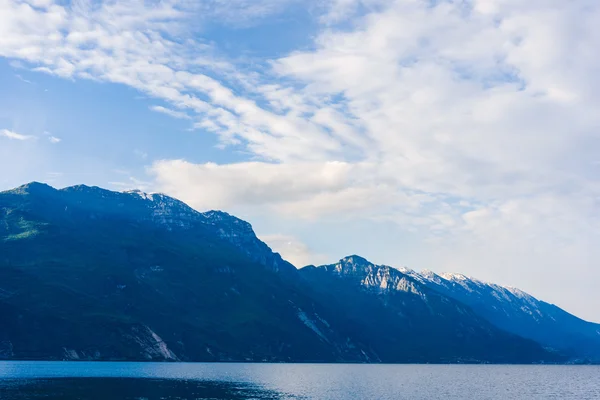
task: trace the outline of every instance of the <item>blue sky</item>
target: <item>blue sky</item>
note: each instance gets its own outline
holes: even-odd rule
[[[182,199],[199,210],[223,209],[250,221],[260,237],[298,266],[333,262],[354,252],[378,263],[422,269],[458,272],[522,289],[591,320],[600,321],[596,284],[600,279],[599,155],[600,57],[600,7],[596,1],[440,0],[197,0],[0,0],[0,189],[7,189],[36,179],[60,187],[81,183],[121,190],[136,188],[151,192],[160,191]]]

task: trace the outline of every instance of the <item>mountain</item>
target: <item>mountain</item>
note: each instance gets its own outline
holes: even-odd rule
[[[539,300],[521,290],[485,282],[459,274],[447,273],[438,275],[430,271],[425,271],[419,274],[409,269],[400,269],[406,274],[424,286],[436,291],[471,307],[477,314],[482,316],[496,326],[507,331],[536,341],[545,346],[569,355],[575,361],[587,361],[600,362],[600,324],[585,321],[551,304]]]
[[[137,191],[122,193],[81,185],[58,190],[38,182],[0,193],[0,359],[139,360],[315,362],[558,362],[565,359],[530,340],[508,333],[479,316],[470,306],[389,267],[377,267],[355,256],[341,261],[342,266],[297,269],[259,240],[248,223],[221,211],[198,212],[179,201],[161,194],[150,195]]]
[[[179,201],[163,195],[147,195],[139,192],[119,193],[92,187],[78,186],[57,190],[45,185],[34,183],[0,194],[0,356],[4,358],[35,359],[93,359],[228,361],[308,361],[363,360],[363,354],[351,344],[334,348],[316,335],[316,312],[334,323],[337,317],[318,310],[309,297],[300,289],[297,270],[255,237],[250,224],[222,212],[199,213]]]
[[[483,360],[494,362],[506,362],[530,360],[540,356],[540,348],[517,336],[501,330],[475,312],[468,306],[424,285],[418,280],[391,267],[375,265],[361,257],[354,255],[343,259],[335,264],[317,267],[311,266],[302,269],[301,273],[319,293],[319,299],[338,313],[342,313],[355,323],[355,334],[362,338],[378,338],[370,342],[374,352],[381,357],[378,361],[389,362],[399,359],[417,363],[428,362],[471,362]]]

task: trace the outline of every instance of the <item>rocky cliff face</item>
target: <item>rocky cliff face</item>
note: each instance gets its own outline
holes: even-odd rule
[[[411,293],[420,296],[425,296],[417,281],[393,268],[388,266],[383,266],[375,265],[360,256],[353,255],[340,260],[337,264],[322,266],[321,268],[330,273],[354,282],[355,284],[378,293],[404,292]]]
[[[436,274],[430,271],[419,273],[405,268],[403,272],[426,287],[430,288],[467,305],[480,315],[502,329],[536,341],[545,346],[570,355],[573,362],[583,362],[587,360],[600,363],[600,325],[584,321],[553,305],[539,300],[519,289],[483,282],[477,279],[454,273]]]
[[[349,256],[335,264],[318,267],[307,267],[301,270],[302,276],[307,279],[318,294],[320,301],[345,315],[356,324],[354,330],[361,337],[378,339],[370,342],[370,346],[379,361],[390,362],[395,359],[403,359],[413,362],[508,362],[519,359],[523,362],[531,362],[544,352],[537,344],[501,330],[477,314],[468,306],[424,285],[421,281],[388,266],[375,265],[358,256]]]

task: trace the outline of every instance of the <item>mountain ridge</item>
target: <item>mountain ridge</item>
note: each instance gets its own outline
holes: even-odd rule
[[[323,298],[324,304],[334,304],[335,308],[349,315],[351,319],[366,319],[364,335],[376,335],[380,325],[385,326],[385,331],[395,333],[391,336],[380,335],[375,347],[377,354],[386,353],[392,357],[406,357],[415,362],[425,362],[430,352],[442,354],[441,362],[455,358],[460,353],[459,359],[464,362],[479,358],[492,346],[498,346],[503,354],[493,362],[502,362],[526,353],[526,346],[517,350],[511,346],[502,348],[502,344],[518,336],[498,331],[493,325],[478,315],[468,306],[425,286],[415,279],[390,266],[376,265],[361,257],[355,255],[342,258],[338,263],[314,267],[302,268],[300,272]],[[409,339],[411,347],[396,347],[397,339],[395,335]]]
[[[509,332],[534,340],[559,351],[564,351],[579,359],[600,362],[600,324],[584,320],[554,305],[543,301],[516,287],[500,285],[457,273],[435,273],[429,270],[419,272],[405,267],[397,268],[381,265],[386,268],[393,268],[426,286],[468,305],[495,325]],[[354,257],[350,256],[341,260]]]
[[[488,322],[470,305],[389,266],[377,266],[356,254],[337,267],[308,267],[298,270],[256,237],[250,224],[222,211],[199,212],[178,200],[162,194],[147,194],[140,191],[118,192],[82,185],[58,189],[36,182],[0,193],[0,321],[0,358],[114,360],[325,362],[565,362],[565,356]]]
[[[38,182],[31,182],[13,189],[1,192],[0,194],[14,194],[27,193],[32,190],[35,195],[40,194],[58,196],[65,194],[76,194],[78,197],[64,201],[65,211],[71,206],[80,206],[91,197],[99,204],[93,205],[88,202],[85,206],[89,209],[106,213],[106,210],[112,210],[112,214],[123,217],[131,214],[134,206],[140,214],[149,210],[153,212],[138,216],[163,224],[169,229],[173,229],[175,224],[179,228],[190,228],[193,223],[202,223],[207,226],[215,226],[218,220],[219,230],[218,235],[226,239],[238,247],[248,246],[252,248],[247,250],[247,254],[252,255],[263,264],[276,270],[283,268],[289,270],[292,265],[283,259],[279,253],[274,252],[263,242],[257,238],[252,228],[251,224],[223,211],[217,210],[211,210],[204,212],[199,212],[181,201],[162,193],[146,193],[139,190],[133,190],[120,192],[112,191],[95,186],[77,185],[56,189],[49,185]],[[153,206],[148,210],[146,202]],[[92,213],[91,218],[97,217]],[[140,201],[137,205],[136,200]]]

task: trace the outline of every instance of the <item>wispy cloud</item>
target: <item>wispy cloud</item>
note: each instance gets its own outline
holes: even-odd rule
[[[27,69],[27,66],[22,62],[18,60],[13,60],[9,62],[9,64],[12,68],[19,69]]]
[[[123,191],[132,190],[141,190],[143,191],[150,190],[152,183],[138,179],[134,177],[128,177],[126,181],[116,181],[108,182],[109,185],[113,187],[117,190]]]
[[[245,26],[255,24],[273,15],[281,12],[295,3],[298,4],[309,3],[313,0],[207,0],[198,2],[202,4],[201,8],[221,23]]]
[[[56,5],[45,10],[29,7],[26,3],[8,2],[2,15],[0,34],[10,39],[0,46],[0,55],[36,64],[35,70],[69,78],[82,78],[114,82],[129,85],[153,97],[167,101],[174,107],[171,111],[188,114],[207,129],[219,135],[223,143],[247,142],[251,151],[265,158],[281,160],[307,158],[322,158],[333,153],[342,154],[342,149],[337,141],[329,138],[327,127],[312,123],[301,116],[297,109],[274,113],[269,104],[286,107],[296,104],[303,108],[315,110],[317,106],[306,104],[299,96],[290,96],[286,88],[275,85],[264,85],[260,76],[251,71],[244,71],[216,56],[212,48],[198,41],[184,40],[175,42],[169,39],[175,33],[186,39],[185,24],[189,15],[177,3],[163,2],[157,7],[131,0],[123,2],[105,2],[92,6],[85,3],[69,6]],[[268,100],[267,107],[261,107],[251,97],[266,96]],[[115,51],[127,54],[126,58],[114,58]]]
[[[152,111],[159,112],[177,119],[192,119],[189,115],[184,112],[175,110],[161,106],[151,106],[150,108]]]
[[[54,136],[51,136],[47,139],[51,142],[49,143],[55,144],[59,143],[63,140],[62,139]]]
[[[2,137],[14,140],[22,141],[34,139],[35,137],[33,136],[21,134],[10,130],[5,129],[1,129],[0,132],[0,137]]]
[[[33,82],[29,80],[24,78],[19,74],[15,74],[15,77],[25,83],[29,84],[33,84]]]

